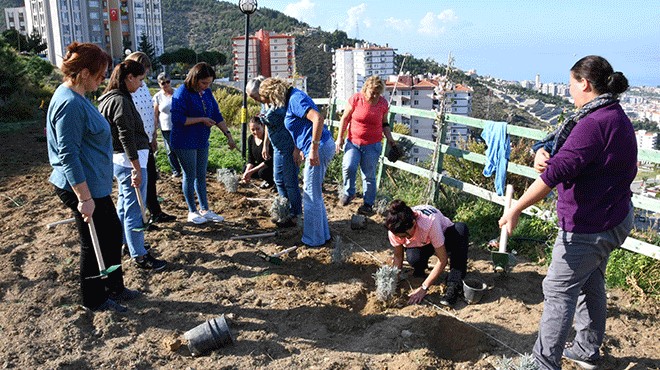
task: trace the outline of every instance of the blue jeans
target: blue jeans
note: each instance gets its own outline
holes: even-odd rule
[[[201,210],[205,211],[209,209],[207,200],[206,179],[206,175],[208,160],[208,147],[196,149],[174,149],[179,160],[183,173],[182,188],[189,212],[197,212],[197,207],[195,201],[195,192],[199,201]]]
[[[173,174],[177,175],[181,174],[181,167],[178,158],[175,153],[170,146],[170,137],[171,131],[167,130],[168,131],[161,131],[164,139],[164,147],[165,147],[169,163]]]
[[[303,199],[304,211],[304,219],[302,241],[306,245],[314,247],[324,245],[330,238],[330,233],[327,215],[322,192],[322,187],[327,168],[335,152],[334,142],[329,139],[319,145],[319,156],[320,164],[317,166],[311,166],[307,156],[304,171]]]
[[[622,223],[612,229],[603,232],[591,234],[579,234],[560,230],[554,245],[551,264],[543,281],[544,306],[537,339],[533,349],[533,353],[540,369],[561,369],[561,360],[564,347],[573,321],[576,334],[573,343],[572,351],[579,356],[591,360],[598,360],[600,356],[599,349],[602,343],[606,326],[607,307],[605,285],[605,273],[610,252],[622,245],[633,226],[633,209]]]
[[[344,153],[342,165],[343,183],[344,196],[353,196],[356,191],[355,186],[358,164],[360,167],[362,176],[363,184],[362,188],[364,193],[364,204],[372,206],[375,202],[376,194],[376,173],[378,162],[382,149],[382,142],[361,146],[353,143],[349,140],[347,140],[344,147]]]
[[[273,163],[274,169],[273,173],[275,185],[279,195],[288,199],[290,206],[290,216],[295,217],[302,213],[302,199],[298,183],[298,175],[299,169],[297,165],[295,164],[292,151],[283,152],[274,147],[273,154]]]
[[[117,213],[123,228],[123,243],[127,245],[132,258],[142,256],[147,254],[144,244],[144,231],[134,231],[134,229],[143,228],[144,224],[136,190],[131,185],[131,170],[133,169],[114,164],[114,175],[118,183]],[[146,168],[142,168],[142,180],[140,188],[143,203],[146,204],[147,186],[148,176]]]

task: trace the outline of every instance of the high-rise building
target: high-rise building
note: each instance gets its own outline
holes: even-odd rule
[[[27,35],[27,24],[26,20],[25,7],[14,7],[12,8],[5,8],[4,10],[5,14],[6,26],[7,29],[14,29],[18,31],[22,35]]]
[[[353,47],[343,47],[335,50],[333,58],[334,67],[335,91],[335,95],[338,99],[346,101],[355,93],[361,90],[365,80],[372,75],[380,75],[385,80],[389,76],[394,74],[394,49],[390,48],[358,43]]]
[[[43,37],[48,46],[47,57],[54,64],[59,65],[66,51],[66,47],[73,41],[94,43],[109,53],[115,62],[119,62],[124,56],[126,49],[133,51],[137,50],[142,34],[146,35],[157,55],[163,54],[164,48],[162,29],[161,0],[25,0],[26,13],[29,30],[36,29]]]
[[[386,87],[383,96],[390,102],[391,106],[405,106],[425,110],[435,110],[440,108],[440,101],[436,91],[441,82],[435,77],[428,77],[404,75],[402,76],[389,76],[386,82]],[[402,114],[397,114],[393,117],[395,122],[401,123],[409,127],[411,136],[435,142],[438,134],[438,128],[434,119]],[[458,84],[445,94],[445,112],[455,114],[469,116],[472,112],[472,90],[468,87]],[[453,147],[461,146],[469,137],[469,130],[467,126],[456,124],[448,124],[446,130],[445,143]],[[413,146],[410,156],[410,163],[416,163],[430,160],[433,152],[432,150]]]
[[[248,53],[247,57],[248,67],[248,79],[261,75],[268,77],[277,77],[289,80],[294,80],[295,85],[306,90],[305,82],[306,78],[296,75],[295,54],[295,37],[290,35],[282,34],[278,34],[261,29],[249,38]],[[244,80],[245,56],[245,36],[241,36],[232,38],[233,72],[233,79],[238,82],[242,86]]]

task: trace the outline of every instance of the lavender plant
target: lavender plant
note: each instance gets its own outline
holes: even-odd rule
[[[391,301],[394,296],[396,292],[396,288],[398,280],[398,275],[400,271],[398,268],[389,265],[385,265],[380,267],[375,274],[373,274],[376,284],[376,295],[377,299],[383,302],[387,303]]]
[[[335,236],[333,241],[334,247],[331,252],[331,259],[332,263],[338,264],[343,262],[347,260],[351,253],[350,245],[343,243],[341,236]]]
[[[222,182],[226,189],[230,193],[235,193],[238,189],[239,178],[232,169],[222,168],[217,170],[217,181]]]
[[[288,199],[280,195],[276,195],[273,200],[270,211],[271,218],[273,222],[284,222],[289,216],[289,203]]]

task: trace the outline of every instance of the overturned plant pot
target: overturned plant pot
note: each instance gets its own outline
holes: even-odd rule
[[[365,229],[366,227],[366,218],[364,215],[356,214],[351,217],[351,228],[352,230],[356,230]]]
[[[224,314],[219,317],[211,319],[184,333],[184,337],[188,342],[188,348],[193,356],[205,355],[213,350],[226,346],[233,343],[234,339],[225,320],[225,316]]]

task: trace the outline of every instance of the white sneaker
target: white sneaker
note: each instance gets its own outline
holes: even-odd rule
[[[202,224],[207,222],[208,221],[207,218],[204,217],[199,214],[200,213],[194,212],[189,212],[187,218],[188,222],[191,222],[195,224]]]
[[[201,214],[203,218],[207,219],[206,220],[218,223],[224,221],[224,217],[218,215],[212,211],[210,210],[208,210]]]

